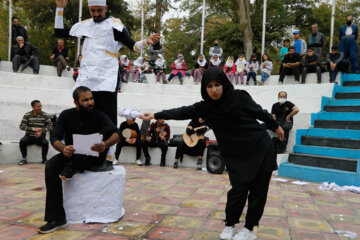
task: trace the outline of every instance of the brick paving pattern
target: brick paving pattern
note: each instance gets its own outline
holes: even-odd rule
[[[30,240],[49,239],[53,240],[60,239],[73,240],[90,239],[98,240],[149,239],[169,239],[173,240],[182,239],[206,240],[219,239],[219,235],[223,228],[224,210],[226,199],[226,192],[230,188],[227,175],[212,175],[206,172],[185,168],[174,169],[169,167],[162,168],[158,166],[140,167],[133,165],[125,165],[127,172],[126,192],[124,203],[126,214],[119,222],[108,224],[69,224],[67,228],[50,234],[37,234],[37,228],[43,224],[43,220],[45,201],[44,166],[39,164],[30,164],[25,166],[9,165],[0,165],[0,192],[0,239],[8,240],[32,239]],[[260,227],[255,229],[258,239],[295,240],[315,240],[351,239],[339,236],[333,231],[340,230],[352,231],[360,236],[360,195],[348,192],[334,192],[318,190],[319,184],[311,183],[301,187],[290,182],[284,183],[272,180],[264,215],[260,223]],[[240,223],[237,228],[241,227]]]

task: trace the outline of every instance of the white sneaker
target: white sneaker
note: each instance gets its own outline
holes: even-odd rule
[[[138,166],[142,166],[143,165],[141,161],[142,160],[137,159],[139,160],[136,160],[136,163]]]
[[[257,238],[253,231],[251,231],[244,227],[240,230],[238,232],[232,239],[235,240],[253,240],[257,239]]]
[[[231,240],[233,236],[234,232],[234,227],[229,226],[225,226],[224,230],[223,231],[220,235],[220,239],[225,240]]]

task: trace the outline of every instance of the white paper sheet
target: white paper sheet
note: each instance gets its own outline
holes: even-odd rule
[[[102,135],[98,133],[93,133],[95,134],[85,135],[77,134],[73,134],[73,146],[75,150],[75,154],[80,154],[92,156],[97,157],[99,157],[99,153],[91,150],[91,148],[93,145],[101,143],[102,139]]]
[[[288,182],[288,180],[280,178],[275,178],[272,180],[276,181],[283,182]]]
[[[303,186],[301,185],[306,185],[310,183],[306,182],[298,181],[293,181],[295,182],[292,182],[292,184],[299,185]]]

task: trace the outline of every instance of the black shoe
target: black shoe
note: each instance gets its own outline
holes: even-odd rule
[[[151,162],[151,157],[147,157],[145,161],[145,166],[147,166],[151,165],[150,160]]]
[[[69,71],[71,70],[71,67],[69,66],[68,65],[66,69],[68,70],[66,71]]]
[[[202,161],[198,160],[197,163],[197,170],[202,170]]]
[[[113,163],[114,162],[105,160],[101,165],[97,166],[95,166],[89,169],[89,171],[96,172],[101,172],[110,171],[114,169],[113,167]]]
[[[23,159],[17,163],[19,164],[17,165],[23,165],[27,164],[27,160]]]
[[[165,165],[165,159],[161,159],[160,167],[161,165],[161,167],[165,167],[166,163]]]
[[[40,233],[50,233],[55,231],[59,229],[65,228],[67,226],[66,222],[67,224],[66,220],[62,220],[64,221],[55,221],[49,222],[39,228],[38,231]]]
[[[177,169],[178,167],[178,162],[174,162],[174,164],[173,168]]]
[[[71,180],[73,175],[79,172],[78,170],[74,170],[72,167],[72,165],[68,163],[69,164],[66,164],[60,175],[60,178],[63,180],[69,181]]]
[[[42,164],[46,164],[47,159],[43,159],[41,163]]]
[[[318,84],[321,84],[321,81],[317,81]]]
[[[248,82],[247,80],[246,85],[249,85],[249,81]]]

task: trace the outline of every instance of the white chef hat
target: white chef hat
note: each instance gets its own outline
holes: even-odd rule
[[[107,6],[106,1],[107,0],[88,0],[88,6]]]

